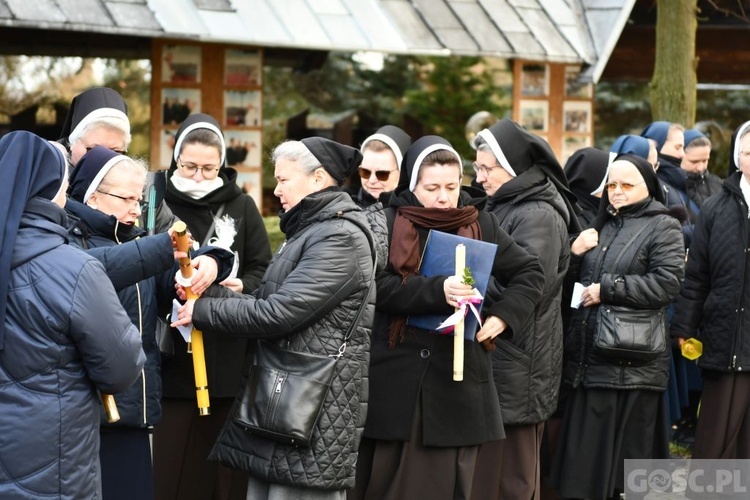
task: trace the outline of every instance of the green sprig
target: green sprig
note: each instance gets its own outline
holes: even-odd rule
[[[471,273],[471,271],[470,267],[466,266],[464,269],[462,279],[462,283],[466,284],[467,285],[472,286],[476,283]]]

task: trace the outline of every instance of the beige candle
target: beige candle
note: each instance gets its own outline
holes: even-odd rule
[[[454,346],[453,369],[453,381],[462,381],[464,373],[464,319],[462,318],[454,327]],[[455,270],[455,275],[461,279],[464,273],[466,258],[466,247],[462,244],[456,245]]]

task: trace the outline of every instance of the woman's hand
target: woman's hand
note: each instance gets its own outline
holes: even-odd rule
[[[195,269],[192,279],[192,284],[191,288],[194,293],[201,295],[216,279],[218,272],[218,266],[215,259],[206,255],[201,255],[192,260],[192,264]]]
[[[600,292],[600,283],[595,283],[584,288],[581,296],[582,300],[581,304],[585,307],[590,307],[601,303]]]
[[[473,291],[472,287],[461,282],[461,278],[454,276],[449,276],[444,282],[444,290],[446,302],[450,305],[455,308],[459,307],[457,302],[464,297],[473,296]]]
[[[243,282],[238,278],[229,278],[220,283],[220,284],[225,287],[233,291],[238,293],[242,293],[244,286]]]
[[[576,255],[582,255],[598,245],[598,232],[592,227],[581,232],[571,245],[571,252]]]
[[[178,309],[178,319],[170,324],[171,327],[174,327],[188,325],[192,323],[192,318],[195,301],[197,299],[192,299],[188,301]]]
[[[482,328],[477,333],[476,338],[478,342],[482,342],[486,340],[492,340],[506,330],[508,325],[503,319],[497,316],[489,316],[484,322]]]

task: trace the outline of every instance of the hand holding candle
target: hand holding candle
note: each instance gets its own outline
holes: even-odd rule
[[[204,416],[210,414],[210,406],[204,350],[202,332],[193,328],[191,335],[191,348],[193,360],[197,402],[199,410],[199,415]],[[178,248],[181,251],[188,252],[189,242],[189,238],[185,222],[179,221],[173,225],[173,229],[176,236]],[[193,275],[193,267],[189,257],[179,259],[180,271],[183,280],[190,280]],[[185,286],[186,295],[188,300],[193,299],[197,299],[198,295],[193,292],[191,286]]]

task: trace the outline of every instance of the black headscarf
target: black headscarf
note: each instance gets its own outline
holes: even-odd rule
[[[605,176],[609,159],[608,153],[593,147],[588,147],[577,150],[568,160],[564,168],[564,172],[568,180],[569,188],[577,198],[577,200],[581,207],[594,213],[598,210],[600,199],[592,194],[600,185]]]
[[[643,178],[648,190],[650,197],[663,204],[666,204],[664,192],[661,188],[658,178],[651,164],[645,159],[639,156],[631,154],[623,154],[617,156],[613,162],[620,161],[626,161],[632,164],[636,167]],[[597,215],[592,225],[597,231],[601,230],[605,223],[612,215],[609,210],[611,204],[608,195],[606,188],[603,192]],[[668,213],[665,206],[663,213]]]
[[[87,90],[73,98],[67,115],[64,122],[59,141],[67,147],[71,146],[69,140],[70,136],[86,127],[90,123],[106,116],[116,116],[127,120],[127,104],[119,93],[109,88],[103,87],[95,87]]]
[[[93,192],[101,183],[103,179],[112,167],[121,161],[129,159],[128,157],[117,153],[103,146],[95,146],[82,157],[71,173],[68,194],[72,199],[85,204]]]
[[[45,140],[29,132],[23,131],[15,131],[7,134],[0,139],[0,168],[3,174],[3,181],[0,186],[0,351],[4,346],[5,321],[12,257],[16,236],[20,226],[22,216],[26,210],[27,206],[33,199],[52,200],[61,188],[67,163],[61,152]]]
[[[340,187],[346,179],[356,171],[362,161],[362,154],[356,149],[322,137],[311,137],[300,140],[320,163],[323,168],[332,176]]]
[[[460,170],[462,167],[462,161],[460,156],[448,141],[440,136],[430,135],[421,138],[414,142],[407,150],[404,155],[400,169],[401,171],[398,185],[395,191],[397,194],[406,191],[413,191],[419,175],[419,168],[426,157],[433,152],[443,150],[455,155],[457,165]]]
[[[578,209],[576,205],[576,197],[569,188],[567,179],[554,153],[548,143],[541,138],[529,132],[518,124],[506,118],[479,132],[476,137],[482,137],[488,144],[499,164],[515,176],[519,176],[533,167],[540,169],[555,186],[565,202],[570,217],[569,232],[574,233],[579,232],[581,228],[576,216]]]
[[[220,149],[220,166],[224,166],[226,158],[226,146],[224,137],[218,122],[212,116],[202,113],[190,114],[182,123],[175,134],[175,143],[169,171],[171,172],[177,169],[177,158],[179,157],[183,142],[186,136],[190,131],[198,129],[206,129],[215,133],[219,138],[222,145]]]
[[[401,169],[401,164],[404,154],[411,144],[411,137],[405,131],[398,127],[393,125],[385,125],[377,130],[374,134],[366,138],[359,149],[363,152],[367,143],[373,140],[378,140],[386,144],[392,150],[396,160],[397,168]]]

